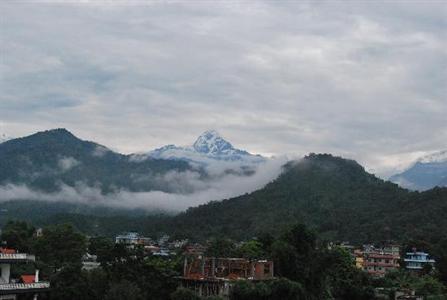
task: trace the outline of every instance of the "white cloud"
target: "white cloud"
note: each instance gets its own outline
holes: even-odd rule
[[[254,191],[262,187],[273,180],[281,173],[283,164],[288,160],[284,157],[273,159],[259,165],[258,171],[253,176],[245,176],[229,175],[220,177],[210,181],[203,181],[198,179],[197,174],[193,172],[175,173],[173,172],[166,174],[164,178],[168,183],[182,187],[189,186],[195,190],[187,194],[166,193],[158,191],[146,192],[131,192],[124,190],[119,190],[112,194],[103,195],[99,187],[89,187],[81,183],[74,187],[65,185],[61,185],[59,191],[54,193],[45,193],[33,190],[23,185],[15,185],[11,184],[0,186],[0,202],[12,200],[32,200],[52,202],[61,202],[78,203],[90,205],[100,205],[126,209],[139,208],[150,210],[153,209],[159,209],[176,212],[214,200],[220,200],[237,196],[245,193]]]
[[[66,172],[79,165],[80,165],[80,162],[74,158],[72,157],[63,157],[58,160],[58,165],[62,172]]]
[[[99,145],[97,145],[94,149],[92,153],[93,156],[98,157],[102,157],[107,154],[110,150],[107,148],[103,146]]]

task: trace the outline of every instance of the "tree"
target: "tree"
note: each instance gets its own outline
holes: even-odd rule
[[[47,265],[55,271],[56,271],[66,264],[80,264],[82,256],[86,253],[86,240],[84,236],[76,231],[70,224],[63,224],[61,225],[56,225],[44,228],[42,236],[37,238],[35,244],[35,253],[41,261]]]
[[[105,297],[105,300],[124,300],[122,299],[131,300],[144,300],[143,293],[139,287],[135,284],[126,280],[123,280],[118,283],[114,284],[112,284],[110,288]]]
[[[336,247],[334,249],[325,251],[322,255],[322,262],[326,267],[327,285],[327,289],[332,299],[342,299],[361,300],[374,299],[374,291],[371,285],[370,286],[368,275],[355,267],[353,259],[347,251],[341,248]]]
[[[426,296],[431,295],[438,295],[443,294],[446,290],[445,286],[444,286],[435,278],[428,275],[424,275],[417,280],[414,286],[415,290],[418,295]]]
[[[301,284],[284,278],[281,278],[276,280],[271,283],[271,293],[270,300],[280,300],[285,299],[296,300],[305,299],[305,291]]]
[[[176,291],[171,294],[171,300],[200,300],[201,298],[194,293],[194,292],[189,289],[185,288],[178,288]]]
[[[94,299],[93,294],[89,286],[88,277],[87,279],[86,273],[81,270],[81,264],[69,264],[64,266],[60,271],[54,274],[50,277],[51,287],[50,299],[59,300],[57,299],[72,300],[76,300],[81,299],[85,300]]]
[[[308,292],[316,297],[321,297],[324,291],[324,287],[325,275],[324,277],[325,266],[319,260],[320,254],[316,247],[316,235],[301,224],[293,226],[282,235],[279,240],[275,241],[272,247],[272,256],[275,263],[277,276],[278,275],[300,283],[305,286]]]
[[[29,224],[25,222],[19,221],[9,221],[2,230],[1,238],[0,240],[6,242],[6,246],[17,250],[20,252],[29,252],[31,244],[31,240],[34,234],[35,228]]]
[[[241,257],[249,259],[259,259],[263,257],[265,257],[265,252],[262,248],[263,245],[259,242],[254,240],[252,240],[242,244],[236,251],[238,257]]]
[[[234,242],[228,239],[215,238],[210,241],[210,242],[206,252],[205,255],[211,257],[233,257],[235,253],[235,247]]]

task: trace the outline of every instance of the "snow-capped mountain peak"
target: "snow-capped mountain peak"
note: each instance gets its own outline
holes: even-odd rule
[[[255,164],[264,161],[265,159],[258,155],[253,155],[245,151],[234,148],[231,143],[222,138],[218,132],[214,130],[208,130],[201,134],[193,144],[192,146],[187,146],[181,147],[173,145],[169,145],[153,150],[146,155],[153,158],[174,159],[208,164],[211,161],[241,161],[250,164]]]
[[[194,150],[200,153],[211,155],[216,155],[227,154],[236,150],[230,143],[221,137],[217,131],[213,130],[209,130],[200,135],[193,145]]]

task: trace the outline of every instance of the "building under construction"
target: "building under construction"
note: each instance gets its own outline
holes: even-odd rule
[[[185,258],[184,265],[184,276],[181,278],[182,286],[194,290],[198,296],[208,296],[217,295],[223,297],[228,297],[231,289],[232,283],[238,280],[251,280],[255,281],[268,280],[273,278],[273,262],[266,260],[250,260],[242,258],[213,258],[200,256],[192,258]]]

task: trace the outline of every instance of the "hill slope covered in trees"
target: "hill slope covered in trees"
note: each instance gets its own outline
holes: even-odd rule
[[[99,216],[79,214],[58,214],[36,223],[43,224],[71,222],[83,231],[92,234],[113,235],[122,231],[134,230],[145,234],[156,235],[166,233],[175,236],[201,240],[213,237],[227,237],[237,239],[248,239],[266,233],[277,234],[282,228],[294,223],[304,223],[317,231],[322,239],[350,241],[356,243],[390,240],[402,241],[412,239],[435,241],[446,238],[447,218],[447,188],[437,188],[424,192],[413,192],[400,188],[396,184],[382,180],[367,172],[354,161],[332,156],[327,154],[312,154],[297,162],[291,162],[284,166],[284,172],[275,180],[255,192],[234,198],[221,201],[214,201],[188,210],[175,216],[152,215],[148,216],[114,213],[108,216]]]
[[[311,154],[300,161],[287,164],[282,175],[261,190],[235,198],[218,202],[212,202],[189,210],[172,218],[159,223],[160,228],[168,232],[189,236],[226,236],[234,238],[248,238],[264,232],[276,233],[282,226],[296,222],[302,222],[316,229],[323,238],[364,242],[388,239],[400,240],[419,237],[437,239],[446,235],[447,221],[447,189],[438,188],[421,193],[405,190],[390,182],[384,181],[368,173],[356,162],[325,154]]]
[[[170,171],[182,172],[191,168],[186,162],[157,159],[148,159],[140,161],[133,161],[129,156],[114,152],[103,146],[95,143],[79,139],[65,129],[55,129],[38,133],[22,138],[14,139],[0,144],[0,186],[9,184],[20,185],[25,185],[30,188],[46,192],[55,192],[63,185],[73,187],[83,185],[90,187],[100,187],[102,192],[109,192],[118,189],[124,188],[131,191],[143,191],[158,190],[171,192],[169,185],[159,178]]]

